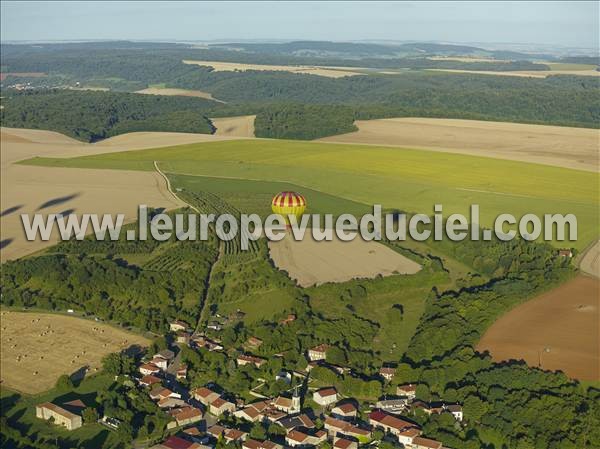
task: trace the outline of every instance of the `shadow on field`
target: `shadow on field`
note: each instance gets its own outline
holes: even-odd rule
[[[61,197],[54,198],[43,203],[37,208],[37,211],[53,206],[65,203],[81,195],[80,193],[73,193],[75,194],[68,195]]]
[[[0,212],[0,217],[3,217],[13,213],[17,211],[23,207],[24,205],[20,204],[22,205],[18,205],[10,207]]]

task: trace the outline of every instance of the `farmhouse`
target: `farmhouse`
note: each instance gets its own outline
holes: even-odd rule
[[[82,420],[81,416],[75,414],[57,405],[50,402],[46,402],[36,406],[36,417],[45,420],[53,419],[54,423],[62,426],[69,430],[74,430],[80,428],[82,425]]]
[[[308,357],[310,361],[326,360],[326,354],[329,347],[329,346],[325,344],[322,344],[308,350]]]
[[[252,349],[256,349],[260,347],[262,345],[263,341],[256,337],[252,336],[247,340],[246,345],[247,347]]]
[[[315,391],[313,394],[313,400],[318,404],[322,406],[327,406],[337,401],[337,391],[333,388],[325,388]]]
[[[252,406],[248,406],[240,410],[234,411],[234,417],[242,419],[246,421],[255,422],[262,420],[263,416],[261,412]]]

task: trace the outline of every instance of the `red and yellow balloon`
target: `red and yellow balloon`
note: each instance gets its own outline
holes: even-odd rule
[[[283,216],[285,222],[289,227],[289,215],[295,216],[298,222],[305,211],[307,206],[307,203],[304,197],[298,193],[290,191],[284,191],[274,196],[272,203],[272,209],[273,213]]]

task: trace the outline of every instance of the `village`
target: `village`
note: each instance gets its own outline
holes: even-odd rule
[[[214,352],[226,351],[219,340],[194,331],[184,321],[175,321],[169,324],[174,340],[173,347],[143,358],[136,367],[137,374],[127,380],[133,387],[145,393],[170,419],[167,428],[170,435],[163,441],[149,447],[153,449],[206,449],[232,443],[244,449],[267,449],[331,447],[338,449],[357,449],[362,446],[378,447],[383,441],[393,446],[414,449],[444,449],[442,443],[426,436],[419,425],[411,417],[418,411],[427,415],[448,413],[459,427],[463,420],[462,406],[458,404],[428,403],[417,398],[417,384],[403,384],[396,386],[395,395],[385,395],[375,402],[366,402],[342,395],[332,386],[312,386],[309,377],[310,370],[317,366],[343,372],[346,368],[327,363],[328,344],[319,344],[306,352],[307,367],[303,372],[283,370],[273,378],[271,382],[284,382],[290,388],[275,397],[269,397],[251,390],[254,401],[243,400],[236,392],[224,391],[218,384],[218,379],[203,386],[188,389],[184,384],[188,374],[188,367],[181,360],[181,348],[202,349]],[[82,412],[86,405],[77,400],[62,404],[46,402],[36,406],[36,416],[72,431],[83,425]],[[250,365],[259,368],[268,361],[249,352],[235,356],[236,367]],[[258,424],[268,427],[270,439],[257,439],[251,437],[248,427]],[[395,377],[395,368],[383,365],[378,373],[383,382],[389,382]],[[120,424],[119,420],[110,416],[101,416],[97,421],[110,429],[117,430]],[[246,348],[257,348],[263,343],[258,337],[249,337]],[[269,383],[269,379],[260,379],[263,385]],[[289,315],[286,321],[293,321],[295,316]]]

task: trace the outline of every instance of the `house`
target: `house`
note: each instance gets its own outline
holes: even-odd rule
[[[242,449],[283,449],[282,445],[269,441],[270,440],[261,441],[248,438],[247,440],[242,443]]]
[[[382,367],[379,372],[380,376],[388,382],[392,380],[395,374],[395,368],[389,367]]]
[[[340,437],[335,437],[333,441],[333,448],[340,449],[358,449],[358,442],[344,438]]]
[[[166,397],[168,398],[160,399],[157,403],[157,405],[162,409],[169,409],[183,407],[187,404],[182,399],[171,397]]]
[[[245,345],[247,347],[251,349],[257,349],[263,344],[263,340],[253,336],[250,336]]]
[[[233,413],[236,418],[242,419],[246,421],[253,422],[257,422],[262,420],[263,416],[261,412],[253,407],[249,406],[242,409],[238,410]]]
[[[334,437],[339,433],[343,433],[346,428],[350,426],[348,422],[331,417],[326,417],[324,424],[324,429],[328,432],[329,436]]]
[[[204,336],[197,336],[192,339],[197,348],[205,348],[210,351],[220,351],[224,349],[222,345],[220,345],[218,341],[210,339]]]
[[[250,364],[254,364],[255,368],[260,368],[266,361],[265,359],[258,357],[255,356],[242,354],[243,355],[238,356],[236,360],[239,367],[240,366],[244,366]]]
[[[147,364],[143,364],[139,367],[139,371],[142,375],[146,376],[147,375],[151,375],[160,373],[161,369],[152,363],[145,363]]]
[[[68,430],[74,430],[82,427],[82,417],[69,411],[62,407],[50,402],[45,402],[36,406],[36,417],[42,419],[47,420],[52,419],[55,424],[63,426]]]
[[[463,419],[463,409],[461,405],[455,404],[450,404],[452,405],[447,405],[443,408],[447,411],[450,412],[457,421],[462,421]]]
[[[300,412],[300,397],[295,393],[291,398],[279,396],[274,400],[272,405],[276,409],[284,412],[288,414],[295,414]]]
[[[203,414],[201,410],[197,408],[190,406],[183,406],[185,407],[176,408],[171,410],[167,412],[174,420],[166,427],[170,428],[183,426],[195,423],[202,420]]]
[[[415,427],[411,427],[406,429],[399,432],[395,435],[399,442],[406,447],[411,447],[412,441],[418,436],[422,433],[420,429]]]
[[[167,370],[169,361],[168,360],[164,358],[159,356],[155,356],[151,361],[150,363],[159,368],[160,370],[165,371]]]
[[[157,384],[153,387],[149,393],[150,398],[153,400],[160,400],[168,398],[174,398],[181,399],[181,395],[172,391],[169,389]]]
[[[191,341],[191,337],[190,333],[183,331],[179,331],[176,335],[176,342],[180,344],[182,344],[189,345],[190,339]]]
[[[203,449],[207,447],[194,442],[188,441],[182,438],[175,436],[171,436],[163,442],[159,444],[150,447],[150,449]]]
[[[375,428],[378,428],[397,437],[400,441],[400,435],[405,431],[412,429],[420,430],[418,426],[412,423],[399,418],[380,410],[375,410],[369,414],[369,424]]]
[[[161,379],[151,374],[149,374],[144,376],[139,380],[139,384],[145,387],[150,386],[161,383]]]
[[[326,360],[326,354],[329,347],[330,346],[325,344],[321,344],[317,346],[308,350],[308,357],[310,361]]]
[[[349,402],[344,403],[339,403],[332,409],[331,414],[335,417],[341,419],[349,419],[356,418],[358,411],[355,405]]]
[[[198,401],[202,404],[208,407],[210,403],[211,403],[215,400],[220,397],[220,394],[208,388],[204,387],[200,387],[192,391],[191,394],[194,398],[194,399]]]
[[[186,331],[190,327],[189,326],[186,322],[179,320],[177,320],[170,323],[169,322],[170,330],[170,331],[174,332],[181,331]]]
[[[215,321],[211,321],[206,328],[217,331],[221,331],[222,330],[222,326],[219,322]]]
[[[403,384],[405,385],[401,385],[397,386],[396,390],[396,394],[399,396],[403,396],[408,398],[409,399],[414,399],[416,396],[416,385],[414,384]]]
[[[319,390],[318,390],[313,393],[313,400],[318,404],[322,406],[327,406],[331,404],[336,402],[338,399],[337,395],[337,391],[333,388],[324,388]]]
[[[179,380],[186,379],[187,377],[187,365],[182,363],[176,373],[176,379]]]
[[[310,429],[314,429],[315,425],[313,421],[305,414],[293,416],[285,416],[275,422],[281,426],[289,433],[289,432],[298,428]]]
[[[220,416],[225,413],[231,413],[235,412],[236,408],[235,404],[224,399],[218,396],[214,401],[210,403],[209,408],[210,413],[216,416]]]
[[[376,408],[377,408],[390,413],[399,413],[403,411],[406,407],[409,401],[405,398],[401,399],[391,399],[379,400],[376,404]]]
[[[442,449],[443,447],[442,443],[438,441],[418,436],[418,437],[414,438],[412,444],[412,449]]]
[[[173,351],[166,349],[163,350],[155,354],[153,357],[159,357],[168,361],[169,362],[175,358],[175,354]]]
[[[284,325],[286,325],[295,321],[296,319],[297,318],[295,314],[288,314],[287,317],[279,321],[279,324]]]
[[[573,257],[573,253],[572,250],[568,249],[562,249],[560,250],[559,251],[559,256],[562,257],[571,258]]]
[[[298,430],[292,430],[286,435],[285,440],[287,444],[291,447],[298,447],[315,446],[321,444],[327,440],[327,433],[323,431],[318,431],[314,434],[308,434]]]
[[[347,437],[351,437],[360,441],[366,441],[372,436],[370,431],[356,426],[348,422],[331,417],[326,417],[324,424],[324,427],[330,437],[335,437],[339,435],[343,435]]]
[[[292,375],[289,371],[281,370],[275,377],[275,381],[282,381],[288,384],[291,384],[292,379]]]
[[[237,429],[232,429],[216,424],[207,429],[207,433],[213,437],[218,440],[222,437],[226,443],[229,443],[237,441],[246,441],[248,434],[244,432]]]

